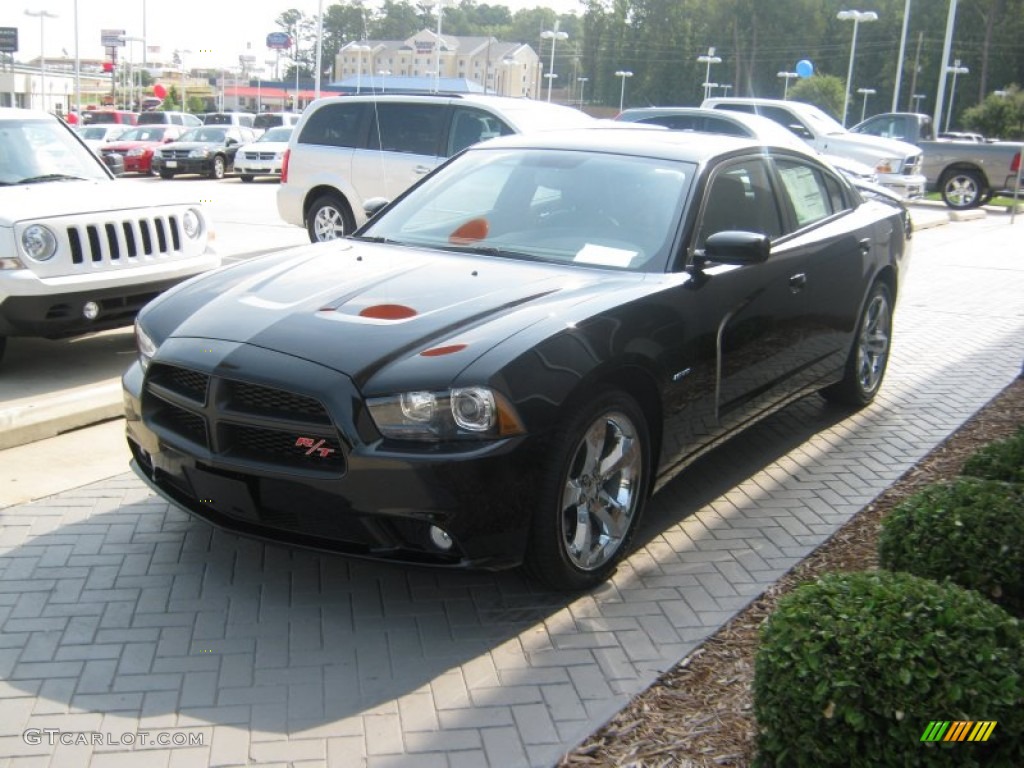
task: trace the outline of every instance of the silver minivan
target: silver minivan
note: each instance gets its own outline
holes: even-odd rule
[[[319,99],[307,107],[294,131],[285,156],[277,199],[278,211],[285,221],[306,228],[313,243],[344,237],[365,221],[364,201],[377,197],[394,199],[437,166],[467,146],[502,135],[532,131],[594,126],[595,120],[577,109],[541,101],[471,94],[426,94],[348,96]]]

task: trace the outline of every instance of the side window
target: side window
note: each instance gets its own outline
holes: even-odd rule
[[[326,105],[312,113],[304,126],[298,143],[326,146],[343,147],[358,147],[362,145],[362,117],[365,111],[365,103],[340,103]]]
[[[780,160],[777,165],[784,191],[792,206],[798,227],[802,228],[828,217],[844,206],[841,194],[838,201],[833,199],[823,173],[817,169],[792,160]],[[833,180],[832,194],[840,191]],[[834,207],[837,201],[840,208]]]
[[[851,208],[844,194],[840,183],[832,176],[825,174],[823,176],[825,185],[832,207],[833,212],[839,212]]]
[[[700,130],[700,118],[688,115],[662,115],[645,118],[637,122],[644,124],[650,124],[659,125],[674,130]]]
[[[183,124],[183,120],[181,116],[176,114],[170,116],[173,123],[179,125]]]
[[[729,164],[716,171],[707,188],[697,236],[695,243],[697,248],[703,248],[706,238],[717,232],[731,230],[754,232],[778,238],[782,231],[781,220],[777,203],[773,194],[765,161],[761,158],[751,158]]]
[[[378,119],[378,132],[375,136],[371,130],[368,146],[372,149],[418,155],[435,156],[441,151],[441,141],[446,115],[446,105],[428,104],[379,103],[376,108]]]
[[[709,116],[705,119],[704,130],[718,134],[743,137],[747,137],[750,135],[747,130],[736,124],[730,121]]]
[[[512,129],[496,117],[480,110],[462,107],[454,107],[446,156],[451,156],[467,147],[485,140],[491,138],[512,133]]]

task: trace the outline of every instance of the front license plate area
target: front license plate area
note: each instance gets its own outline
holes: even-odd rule
[[[177,163],[177,162],[173,160],[170,160],[165,163],[166,167],[171,168],[176,168],[178,164]]]
[[[254,500],[247,484],[239,480],[212,474],[201,470],[186,468],[186,474],[199,503],[220,513],[234,518],[255,523],[260,521]]]

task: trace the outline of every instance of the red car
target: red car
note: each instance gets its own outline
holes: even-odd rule
[[[124,159],[125,173],[152,174],[151,161],[154,150],[164,144],[174,141],[186,130],[184,126],[172,125],[141,125],[130,129],[124,133],[115,141],[103,146],[101,151],[104,155],[113,154],[121,155]]]

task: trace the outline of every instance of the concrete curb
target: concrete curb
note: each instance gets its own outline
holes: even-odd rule
[[[123,416],[123,405],[120,381],[115,380],[102,383],[84,390],[52,394],[29,405],[10,408],[0,411],[0,450],[9,448],[52,437],[62,433]]]

